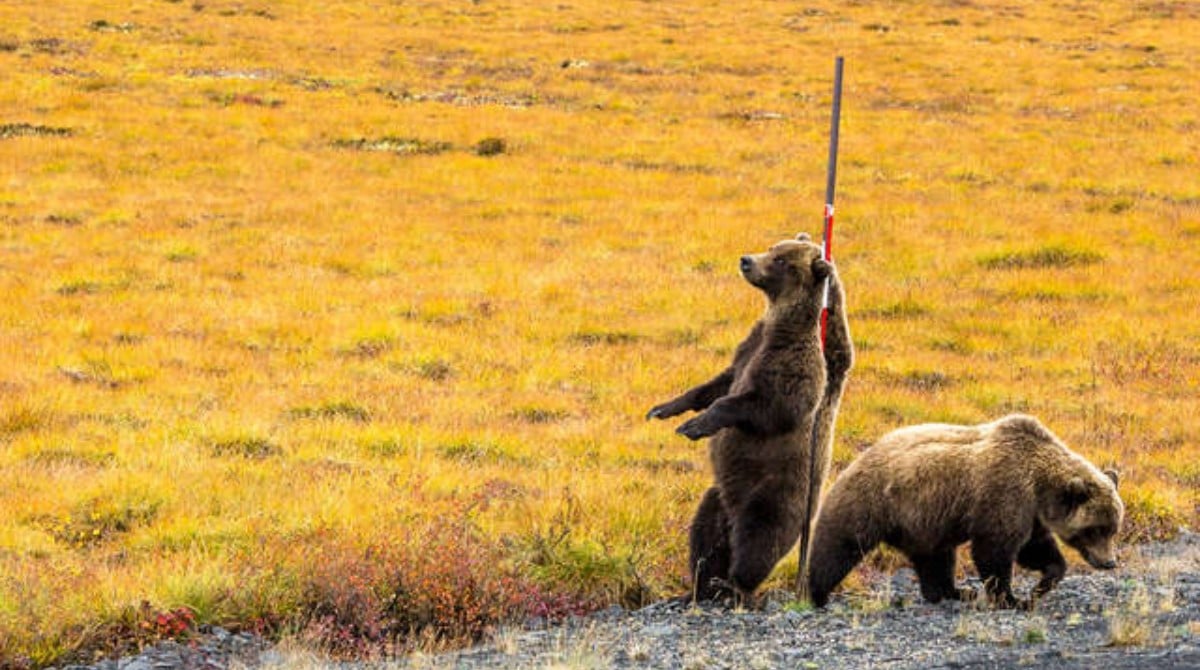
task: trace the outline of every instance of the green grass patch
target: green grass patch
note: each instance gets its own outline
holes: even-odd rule
[[[642,339],[641,335],[626,331],[592,330],[584,330],[570,335],[569,339],[573,342],[587,346],[604,345],[622,345],[635,343]]]
[[[436,447],[436,452],[445,459],[474,464],[527,464],[531,462],[527,457],[516,455],[500,445],[488,442],[466,439],[448,443]]]
[[[570,417],[571,413],[565,409],[531,406],[527,407],[522,407],[512,411],[509,415],[516,419],[533,424],[539,424],[554,423],[562,421]]]
[[[54,468],[68,467],[73,468],[101,468],[111,466],[116,461],[116,455],[110,451],[96,451],[63,447],[45,447],[31,453],[24,458],[26,462],[43,467]]]
[[[876,307],[871,307],[851,310],[851,318],[891,320],[918,319],[927,315],[932,311],[927,305],[910,298]]]
[[[58,541],[73,547],[85,547],[95,545],[132,530],[135,526],[147,524],[157,516],[161,502],[156,500],[135,499],[131,500],[118,500],[102,497],[83,501],[78,504],[63,518],[51,518],[43,520],[42,526]]]
[[[224,457],[231,456],[259,460],[279,456],[284,452],[280,447],[266,438],[251,436],[245,436],[216,441],[210,445],[210,451],[215,456]]]
[[[452,144],[448,142],[409,137],[385,136],[374,139],[362,138],[342,139],[334,140],[332,146],[339,149],[345,149],[359,151],[392,153],[399,155],[435,155],[447,152],[453,148]]]
[[[313,419],[320,420],[345,420],[360,423],[369,423],[372,418],[370,411],[355,403],[347,401],[333,401],[314,406],[303,406],[289,409],[287,413],[288,418],[295,420]]]
[[[71,128],[47,126],[38,124],[20,123],[6,123],[0,125],[0,139],[6,139],[20,137],[71,137],[75,132]]]
[[[986,269],[995,270],[1055,269],[1087,266],[1102,262],[1104,258],[1102,254],[1090,250],[1060,245],[1051,245],[1032,249],[1008,251],[991,254],[979,258],[978,263]]]

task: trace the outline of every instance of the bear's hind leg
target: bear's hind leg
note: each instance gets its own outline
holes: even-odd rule
[[[1018,564],[1025,568],[1040,571],[1043,575],[1031,593],[1031,600],[1035,602],[1055,587],[1065,574],[1067,565],[1063,556],[1050,532],[1038,523],[1029,541],[1021,547],[1017,557]]]
[[[777,563],[795,543],[800,531],[798,515],[785,509],[780,501],[788,498],[772,491],[758,493],[738,511],[732,525],[732,559],[730,567],[730,582],[744,602],[748,600],[757,588],[769,575]]]
[[[717,487],[711,487],[705,494],[693,520],[689,535],[690,552],[689,565],[693,587],[693,599],[700,601],[714,600],[730,593],[727,586],[730,566],[730,524]]]

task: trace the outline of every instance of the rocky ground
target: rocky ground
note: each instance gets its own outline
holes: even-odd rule
[[[1104,573],[1077,568],[1032,612],[994,611],[959,603],[928,605],[921,600],[912,571],[905,569],[871,584],[867,596],[837,596],[826,612],[789,608],[786,594],[770,594],[760,612],[663,602],[635,611],[613,608],[554,628],[503,630],[489,644],[446,654],[416,656],[388,663],[335,663],[307,653],[275,648],[216,629],[193,648],[162,644],[134,658],[93,666],[91,670],[155,670],[169,668],[402,668],[873,668],[1200,668],[1200,534],[1186,533],[1173,542],[1129,548],[1121,569]],[[1033,579],[1025,578],[1017,589],[1029,589]]]
[[[188,644],[167,641],[146,649],[137,655],[116,660],[104,660],[92,665],[65,665],[61,670],[215,670],[261,664],[259,659],[272,647],[266,640],[247,633],[235,634],[218,627],[202,627],[199,638]]]

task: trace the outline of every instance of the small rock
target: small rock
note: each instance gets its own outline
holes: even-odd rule
[[[783,618],[790,622],[798,622],[812,615],[813,610],[804,611],[804,612],[792,609],[788,609],[783,615]]]
[[[665,623],[651,624],[642,629],[642,634],[655,637],[664,637],[678,634],[678,627],[674,625]]]
[[[603,618],[609,618],[613,619],[618,618],[624,615],[626,611],[624,608],[619,605],[613,605],[598,613],[596,616]]]
[[[261,654],[258,659],[260,664],[265,667],[276,666],[282,666],[285,662],[284,656],[277,651],[272,649],[268,649]]]

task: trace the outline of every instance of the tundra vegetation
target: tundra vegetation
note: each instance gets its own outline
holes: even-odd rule
[[[1129,543],[1164,538],[1199,518],[1200,210],[1197,5],[1177,2],[689,2],[477,0],[473,2],[76,0],[0,3],[0,666],[38,666],[94,657],[215,624],[289,637],[333,653],[370,656],[467,641],[500,624],[684,592],[687,520],[711,478],[703,449],[642,418],[653,403],[718,371],[764,304],[736,273],[737,257],[820,224],[833,55],[847,56],[836,253],[859,357],[841,409],[834,473],[887,429],[928,420],[975,424],[1017,409],[1034,414],[1096,464],[1121,468]]]

